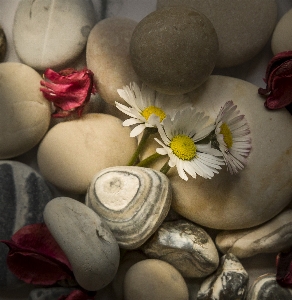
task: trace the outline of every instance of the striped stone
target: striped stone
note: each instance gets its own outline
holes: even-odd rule
[[[52,199],[52,193],[42,177],[34,170],[30,167],[20,162],[4,160],[0,162],[0,240],[9,240],[14,233],[24,226],[30,224],[43,222],[43,216],[42,216],[45,205]],[[12,288],[18,285],[19,283],[15,276],[9,271],[5,261],[8,253],[8,247],[0,242],[0,288]]]

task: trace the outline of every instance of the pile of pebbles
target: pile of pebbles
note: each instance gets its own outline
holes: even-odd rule
[[[76,281],[84,289],[98,292],[96,299],[123,299],[130,300],[171,299],[175,300],[202,299],[231,300],[238,299],[261,300],[273,295],[281,295],[281,299],[291,299],[292,289],[284,288],[277,284],[274,273],[259,269],[259,277],[250,281],[248,261],[258,262],[262,257],[276,260],[276,253],[292,248],[292,218],[292,151],[292,118],[285,108],[274,112],[266,110],[255,85],[240,79],[216,74],[225,73],[224,68],[236,67],[253,59],[269,44],[273,54],[292,49],[292,7],[281,19],[277,19],[277,2],[273,0],[214,0],[212,6],[201,0],[157,0],[157,9],[138,22],[128,18],[113,16],[103,18],[102,6],[98,12],[90,0],[66,0],[49,2],[21,0],[16,10],[13,28],[13,43],[20,62],[4,62],[7,49],[5,34],[0,25],[0,216],[0,239],[10,239],[13,233],[27,224],[44,222],[70,261]],[[159,172],[163,159],[149,169],[126,165],[137,146],[137,139],[130,137],[130,128],[121,126],[125,116],[114,107],[115,101],[126,104],[116,91],[131,82],[145,83],[154,89],[169,96],[169,105],[175,105],[175,95],[186,94],[190,102],[214,119],[221,106],[231,99],[246,117],[251,130],[252,148],[246,168],[237,175],[230,175],[225,169],[211,180],[200,178],[183,181],[173,169],[167,176]],[[69,67],[81,68],[86,67],[93,71],[99,94],[92,96],[82,119],[51,120],[53,108],[39,90],[43,72],[47,67],[57,71]],[[72,289],[61,287],[46,288],[26,286],[9,271],[6,264],[7,248],[2,244],[0,248],[0,295],[12,295],[16,290],[28,289],[26,299],[57,299],[60,295],[69,294]],[[150,143],[145,154],[154,152],[155,144]]]

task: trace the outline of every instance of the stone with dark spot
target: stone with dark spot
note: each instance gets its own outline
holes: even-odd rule
[[[7,48],[7,42],[5,34],[3,29],[0,24],[0,61],[1,63],[4,59],[6,54]]]

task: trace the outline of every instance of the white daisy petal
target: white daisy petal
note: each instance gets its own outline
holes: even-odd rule
[[[142,123],[142,121],[134,118],[130,118],[132,119],[127,119],[123,122],[123,126],[130,126],[136,124]]]
[[[133,129],[130,133],[130,137],[135,137],[142,133],[145,128],[145,124],[140,124],[134,128]]]

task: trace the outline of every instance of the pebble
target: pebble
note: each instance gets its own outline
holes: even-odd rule
[[[292,9],[291,9],[285,13],[282,17],[277,24],[272,36],[271,45],[272,51],[274,55],[281,52],[286,51],[291,51],[292,49]]]
[[[276,280],[275,274],[273,274],[267,273],[257,278],[253,283],[248,292],[246,300],[270,300],[268,299],[275,300],[291,300],[292,296],[292,289],[290,288],[285,287],[285,288],[279,285]]]
[[[220,265],[215,274],[212,275],[205,280],[202,284],[197,296],[197,300],[237,300],[245,299],[247,293],[248,281],[248,274],[239,261],[233,254],[229,253],[221,257]]]
[[[55,300],[60,298],[61,296],[68,295],[74,290],[73,288],[55,287],[48,287],[44,288],[38,288],[34,289],[29,293],[28,300]]]
[[[98,22],[91,31],[88,38],[86,50],[87,67],[93,71],[100,96],[108,103],[115,106],[115,101],[125,104],[127,103],[121,98],[117,92],[117,89],[120,89],[132,82],[138,83],[140,81],[131,64],[129,50],[131,37],[137,22],[130,19],[118,17],[110,17]]]
[[[142,245],[156,230],[165,218],[170,208],[172,194],[169,180],[165,174],[151,169],[133,166],[118,166],[104,169],[95,175],[89,187],[86,197],[85,203],[106,221],[113,233],[120,247],[127,249],[135,249]]]
[[[49,102],[43,96],[39,89],[41,77],[34,69],[21,63],[10,62],[0,63],[0,104],[1,108],[0,113],[0,159],[12,158],[24,153],[31,149],[38,144],[48,130],[51,117],[51,107]]]
[[[206,16],[212,23],[218,35],[219,47],[219,51],[218,58],[216,62],[216,67],[223,68],[235,66],[243,63],[249,60],[261,51],[264,47],[272,34],[277,22],[277,4],[275,0],[247,0],[243,1],[225,0],[212,0],[212,4],[204,0],[157,0],[157,9],[161,9],[172,5],[176,5],[180,6],[184,5],[189,6],[197,10]]]
[[[91,113],[83,116],[82,118],[57,124],[46,134],[39,147],[37,155],[37,159],[40,171],[47,180],[59,188],[63,190],[78,194],[85,194],[95,174],[108,167],[122,165],[126,165],[136,149],[137,143],[136,139],[130,137],[130,128],[122,126],[122,122],[118,118],[104,114]]]
[[[172,266],[166,262],[154,259],[147,259],[134,264],[127,272],[124,283],[124,300],[159,300],[163,299],[172,300],[188,300],[189,298],[187,286],[181,274]]]
[[[67,0],[47,1],[24,0],[20,1],[15,14],[13,29],[13,38],[16,52],[21,60],[26,64],[36,69],[41,70],[48,68],[56,69],[65,67],[79,56],[86,45],[87,39],[90,31],[97,21],[95,15],[94,8],[91,0]]]
[[[203,83],[213,71],[217,57],[218,49],[218,42],[217,35],[211,22],[202,14],[188,7],[179,6],[175,8],[171,7],[152,12],[140,21],[136,27],[133,33],[130,44],[130,56],[133,67],[141,80],[157,91],[167,94],[183,94],[194,89]]]
[[[118,245],[112,233],[107,225],[95,212],[79,201],[66,197],[57,197],[50,201],[46,206],[43,214],[45,223],[53,236],[66,255],[72,266],[73,273],[78,284],[86,290],[93,291],[101,289],[110,283],[113,279],[117,271],[120,257]]]
[[[142,250],[148,257],[153,258],[160,259],[169,263],[175,267],[181,273],[183,277],[204,277],[214,272],[217,268],[219,264],[219,256],[215,245],[207,232],[198,226],[186,220],[177,220],[179,221],[164,222],[150,239],[142,246]]]
[[[0,61],[1,63],[4,59],[6,54],[7,48],[7,42],[6,38],[5,33],[1,25],[0,26]]]
[[[0,240],[10,240],[13,234],[25,225],[43,222],[43,218],[42,214],[45,206],[52,198],[52,193],[42,177],[32,168],[22,163],[16,161],[2,160],[0,162]],[[8,270],[6,261],[8,250],[7,246],[1,243],[0,244],[0,289],[4,288],[12,289],[23,284]]]
[[[224,231],[219,233],[216,238],[216,244],[221,252],[224,253],[231,252],[239,258],[249,257],[260,253],[276,253],[292,247],[292,210],[288,210],[281,213],[271,220],[258,227],[239,231]]]
[[[177,175],[176,169],[169,171],[169,176],[173,191],[172,208],[181,215],[197,224],[211,228],[229,230],[248,228],[261,224],[269,220],[279,213],[291,201],[292,193],[291,187],[292,183],[292,139],[286,138],[292,136],[292,117],[286,109],[270,111],[264,107],[264,99],[257,94],[258,87],[252,84],[242,80],[225,76],[218,76],[212,75],[204,85],[188,95],[195,105],[198,111],[203,111],[215,121],[217,114],[226,101],[231,100],[237,105],[240,112],[245,115],[251,131],[252,148],[245,167],[236,175],[231,175],[224,166],[210,181],[199,176],[195,179],[190,177],[186,182]],[[271,172],[276,175],[271,176]]]

